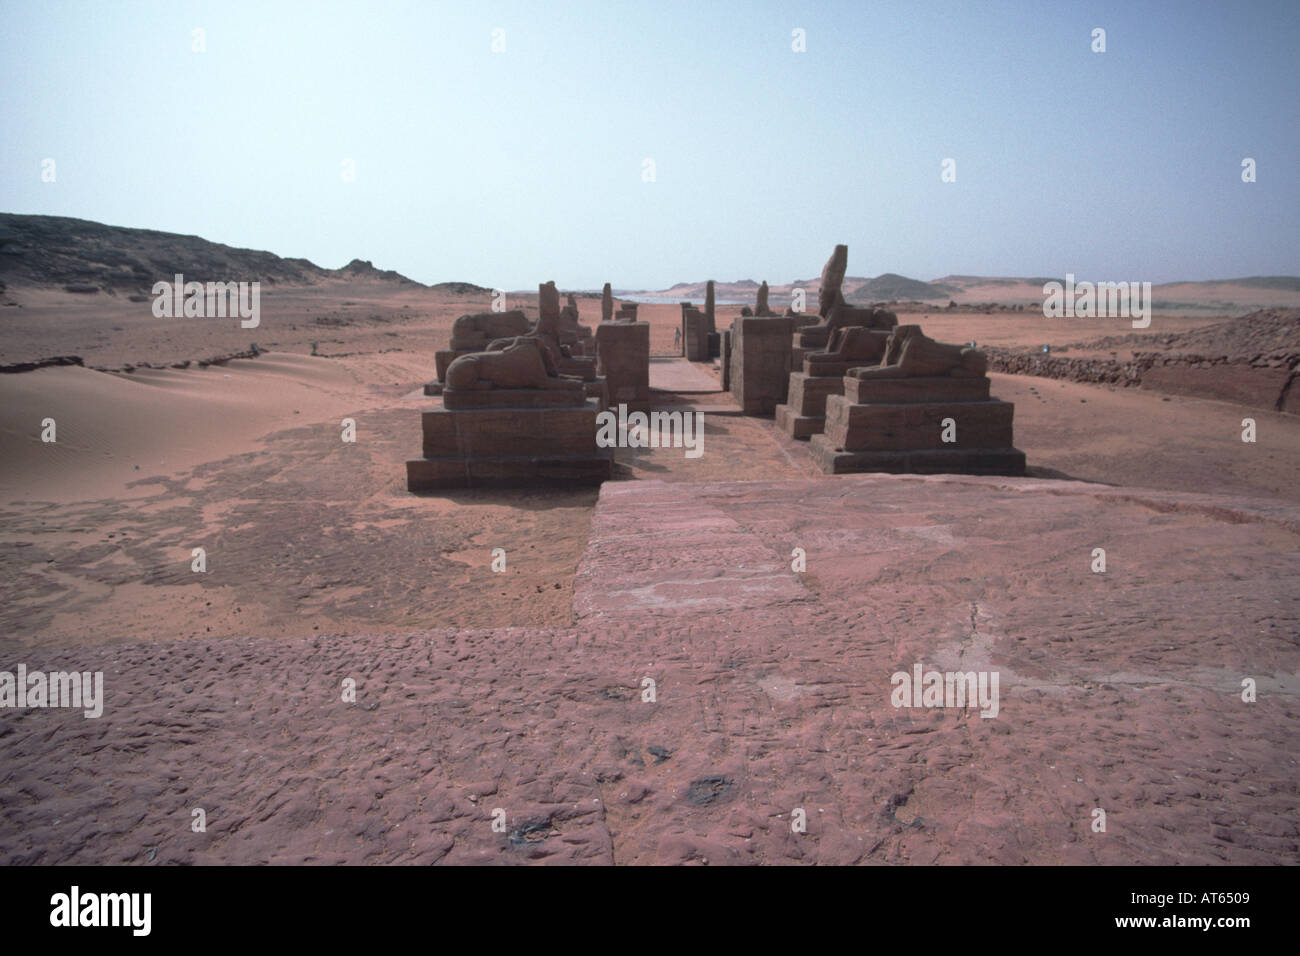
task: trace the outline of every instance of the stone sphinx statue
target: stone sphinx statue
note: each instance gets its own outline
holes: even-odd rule
[[[586,381],[596,380],[595,357],[574,356],[569,345],[563,344],[561,336],[561,308],[559,302],[559,294],[553,281],[539,286],[539,317],[533,327],[524,334],[495,340],[488,344],[486,351],[498,351],[508,348],[519,338],[533,340],[545,354],[552,367],[558,369],[558,374],[575,375]]]
[[[878,365],[883,358],[893,333],[882,328],[870,328],[851,326],[834,329],[825,352],[809,352],[804,355],[805,371],[814,376],[844,374],[849,368],[868,365]]]
[[[850,326],[887,329],[897,325],[897,317],[892,313],[879,308],[862,308],[849,306],[843,296],[841,288],[847,269],[847,245],[836,245],[834,252],[823,268],[819,289],[818,322],[803,328],[800,333],[800,346],[807,348],[826,348],[832,333],[837,329]]]
[[[915,377],[981,378],[986,375],[988,362],[985,353],[970,347],[937,342],[924,335],[919,325],[899,325],[891,332],[879,365],[854,369],[847,374],[862,379],[885,379]]]
[[[526,336],[519,336],[511,339],[498,341],[504,343],[494,350],[467,354],[455,359],[447,369],[445,385],[448,391],[460,391],[495,389],[560,389],[581,391],[584,386],[580,378],[561,376],[550,356],[537,339]]]
[[[454,350],[483,350],[494,340],[524,334],[529,331],[530,323],[522,309],[497,313],[493,312],[463,315],[456,319],[452,328],[450,348]]]

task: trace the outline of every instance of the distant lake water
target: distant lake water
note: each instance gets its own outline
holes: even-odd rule
[[[615,298],[625,301],[647,304],[676,304],[682,302],[689,302],[693,304],[703,305],[705,301],[703,297],[696,298],[692,297],[669,297],[653,295],[637,295],[615,294]],[[742,299],[738,300],[722,298],[715,298],[715,305],[753,305],[752,300]]]

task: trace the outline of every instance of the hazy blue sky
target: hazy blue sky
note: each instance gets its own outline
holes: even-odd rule
[[[815,276],[836,242],[849,243],[851,275],[897,272],[926,280],[948,274],[1054,275],[1154,281],[1300,273],[1300,2],[782,3],[636,2],[546,3],[6,2],[0,4],[0,211],[61,215],[182,233],[339,267],[356,256],[427,282],[457,279],[516,290],[553,277],[562,287],[660,288],[679,280],[752,278],[783,282]],[[1257,183],[1240,181],[1244,157],[1257,160]],[[943,159],[956,160],[956,183],[940,182]],[[1094,27],[1106,29],[1106,53],[1091,52]],[[56,183],[40,181],[44,158],[56,160]],[[206,30],[206,53],[192,52],[194,28]],[[806,53],[791,50],[795,28],[806,30]],[[654,159],[656,182],[642,181],[646,158]],[[505,52],[491,50],[496,28],[504,30]],[[355,182],[341,177],[345,158],[355,162]]]

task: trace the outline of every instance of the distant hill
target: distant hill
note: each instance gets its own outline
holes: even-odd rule
[[[1300,277],[1288,276],[1259,276],[1222,281],[1245,287],[1279,291],[1300,292]]]
[[[847,276],[841,286],[847,300],[854,305],[894,300],[943,300],[961,292],[961,287],[940,282],[926,282],[891,273],[887,273],[873,278]],[[792,290],[797,287],[804,290],[812,303],[816,303],[820,277],[786,283],[776,283],[769,280],[770,302],[774,306],[789,304]],[[753,301],[760,283],[751,279],[732,281],[715,281],[715,296],[722,301]],[[706,281],[678,283],[668,289],[658,292],[643,292],[648,296],[661,297],[666,300],[695,300],[704,298]]]
[[[886,273],[865,282],[846,294],[846,299],[852,303],[868,303],[880,301],[942,299],[948,298],[960,291],[957,287],[937,282],[933,283],[916,280],[892,273]]]
[[[471,283],[461,282],[441,282],[428,287],[434,291],[444,292],[456,295],[484,295],[489,294],[494,290]]]
[[[661,296],[666,299],[676,300],[701,299],[706,295],[707,279],[695,282],[680,282],[667,289],[659,292],[648,291],[645,295]],[[747,298],[751,299],[755,296],[760,282],[746,279],[732,282],[722,281],[715,281],[715,297],[719,299]]]
[[[870,278],[847,276],[841,287],[850,304],[863,305],[879,302],[914,303],[925,308],[929,302],[940,308],[951,301],[960,306],[1019,307],[1041,306],[1044,298],[1043,286],[1050,281],[1064,282],[1064,277],[1012,277],[951,275],[925,282],[889,272]],[[1228,314],[1241,310],[1300,307],[1300,278],[1291,276],[1259,276],[1246,278],[1157,284],[1152,288],[1155,309],[1188,313],[1217,312]],[[792,289],[801,288],[806,294],[806,308],[817,309],[819,276],[787,283],[770,282],[770,306],[783,310],[791,301]],[[705,281],[679,283],[661,292],[642,291],[637,294],[648,299],[702,301],[705,293]],[[714,283],[718,302],[754,303],[756,283],[753,279]],[[1099,281],[1098,276],[1083,276],[1090,281]]]
[[[111,226],[73,218],[0,213],[0,282],[5,286],[61,287],[78,293],[102,290],[148,293],[153,283],[179,273],[196,281],[259,281],[265,284],[308,285],[331,279],[386,281],[415,288],[422,285],[393,271],[376,269],[371,262],[356,259],[338,270],[324,269],[302,258],[283,258],[269,252],[235,248],[196,237],[151,230]]]

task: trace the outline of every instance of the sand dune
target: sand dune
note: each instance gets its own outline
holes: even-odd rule
[[[47,368],[24,374],[0,376],[0,461],[0,492],[9,500],[83,500],[144,494],[140,479],[180,473],[200,463],[240,453],[257,437],[297,421],[317,421],[355,406],[356,381],[346,369],[326,359],[273,352],[256,360],[235,360],[226,365],[206,368],[142,370],[128,376],[76,367]],[[48,443],[40,439],[44,419],[54,419],[56,442]]]

